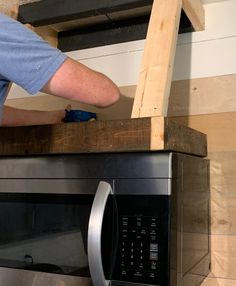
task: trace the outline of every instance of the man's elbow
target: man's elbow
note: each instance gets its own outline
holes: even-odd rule
[[[104,96],[102,100],[99,102],[98,106],[102,108],[108,107],[114,104],[118,101],[119,101],[120,97],[120,92],[118,87],[114,84]]]

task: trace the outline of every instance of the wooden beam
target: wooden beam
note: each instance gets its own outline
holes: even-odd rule
[[[50,25],[61,22],[74,20],[77,19],[94,18],[97,16],[103,16],[109,19],[113,17],[115,13],[125,12],[133,16],[137,8],[143,8],[148,7],[152,5],[152,0],[115,0],[117,1],[109,0],[89,0],[85,1],[71,0],[63,1],[65,0],[49,0],[45,1],[38,1],[31,3],[20,5],[19,10],[19,20],[23,23],[29,23],[35,26]]]
[[[205,29],[205,11],[201,0],[183,0],[183,8],[186,14],[189,18],[193,26],[196,31],[200,31]]]
[[[48,0],[46,1],[38,1],[21,5],[20,6],[18,19],[23,23],[29,23],[35,26],[41,26],[50,25],[55,30],[59,32],[83,28],[87,26],[91,28],[91,26],[97,27],[99,25],[108,23],[113,24],[117,22],[119,26],[119,21],[126,19],[132,20],[136,17],[139,18],[143,16],[149,17],[152,8],[153,0],[118,0],[114,1],[102,0],[88,0],[83,2],[75,0]],[[181,31],[191,31],[192,26],[184,12],[181,18]],[[129,34],[133,34],[132,30]]]
[[[102,46],[137,40],[145,39],[147,32],[149,19],[148,15],[143,17],[133,18],[131,19],[119,21],[115,24],[113,23],[109,23],[86,27],[83,27],[72,30],[67,31],[59,32],[58,37],[59,49],[65,52],[72,51],[100,46]]]
[[[64,52],[73,51],[83,49],[91,48],[101,46],[114,44],[131,41],[141,40],[146,38],[149,23],[150,13],[148,15],[129,18],[106,23],[105,24],[97,23],[92,22],[92,18],[89,22],[89,26],[78,26],[81,24],[78,21],[66,22],[55,25],[49,26],[60,31],[58,34],[58,48]],[[182,10],[179,30],[179,34],[193,31],[191,23],[185,13]]]
[[[177,40],[178,31],[182,6],[182,0],[154,0],[146,41],[140,72],[139,79],[132,112],[132,118],[155,116],[166,116],[172,76],[173,66]]]
[[[159,117],[154,118],[146,118],[108,121],[102,121],[79,123],[68,123],[55,125],[35,126],[0,128],[1,137],[0,142],[0,156],[9,155],[49,154],[72,153],[88,153],[142,151],[174,151],[203,156],[207,156],[206,141],[206,135],[184,126],[179,125],[170,119]]]

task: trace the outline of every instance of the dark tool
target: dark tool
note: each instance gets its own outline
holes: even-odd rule
[[[67,110],[66,108],[66,115],[63,121],[66,122],[83,122],[95,120],[97,119],[97,117],[96,113],[89,112],[80,110]]]

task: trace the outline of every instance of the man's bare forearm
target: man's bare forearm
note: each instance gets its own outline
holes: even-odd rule
[[[65,111],[61,110],[57,111],[43,111],[29,110],[19,109],[7,106],[3,106],[3,113],[1,125],[5,127],[10,126],[18,126],[35,125],[54,124],[59,123],[64,119],[65,115]]]
[[[62,65],[55,74],[44,87],[42,91],[46,93],[82,102],[83,103],[91,104],[100,107],[105,107],[109,106],[119,100],[120,94],[118,87],[107,77],[105,75],[95,71],[72,59],[68,58]]]

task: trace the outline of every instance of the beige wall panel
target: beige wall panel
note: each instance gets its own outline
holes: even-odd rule
[[[208,138],[208,148],[209,152],[236,151],[236,132],[234,132],[234,128],[236,121],[236,112],[230,112],[228,113],[223,113],[208,115],[202,115],[186,117],[176,117],[176,120],[180,123],[188,126],[207,134]]]
[[[116,104],[108,108],[104,109],[100,109],[89,105],[83,104],[77,102],[51,96],[45,96],[35,96],[24,98],[14,99],[10,99],[6,101],[6,105],[18,108],[26,109],[47,110],[51,110],[64,109],[69,103],[72,107],[72,109],[79,109],[93,112],[97,113],[99,120],[130,118],[131,117],[131,113],[133,100],[127,97],[123,96],[120,101]]]
[[[216,234],[223,235],[221,234],[230,235],[236,235],[236,196],[233,198],[231,198],[212,192],[211,205],[211,217],[212,227],[211,232],[212,234]]]
[[[236,235],[236,152],[235,151],[231,152],[225,152],[209,153],[209,157],[211,161],[211,178],[210,176],[211,182],[211,233],[221,235]]]
[[[218,235],[212,235],[211,237],[212,249],[212,273],[208,276],[213,277],[217,277],[227,279],[231,279],[236,280],[236,266],[235,268],[236,262],[236,236]]]
[[[20,0],[0,0],[0,12],[2,13],[9,14],[7,15],[11,14],[11,10],[17,6],[19,1]]]
[[[179,81],[172,82],[171,94],[170,96],[168,116],[181,116],[190,115],[209,114],[223,112],[231,112],[236,111],[236,99],[235,95],[236,89],[236,74],[226,76],[205,78]],[[109,108],[97,110],[98,113],[101,119],[121,119],[130,118],[132,109],[134,94],[135,96],[136,86],[120,87],[122,95],[121,101],[116,105]],[[21,89],[14,85],[9,95],[8,99],[27,98],[26,102],[36,104],[34,108],[37,108],[37,103],[41,108],[46,106],[43,102],[51,102],[51,106],[49,108],[53,107],[57,100],[56,97],[54,100],[43,98],[33,100],[30,98],[37,98],[28,95]],[[13,102],[7,104],[17,104],[17,101]],[[86,106],[88,110],[92,107]],[[80,106],[77,102],[75,106]],[[41,97],[43,94],[39,94]],[[23,101],[19,101],[19,103]]]
[[[227,279],[213,278],[208,278],[200,285],[203,286],[235,286],[236,284],[236,280]]]
[[[232,75],[222,76],[216,77],[212,77],[197,79],[176,81],[172,82],[171,93],[169,100],[168,116],[179,116],[188,115],[207,114],[223,112],[229,112],[236,111],[236,99],[235,95],[236,91],[236,74]]]

